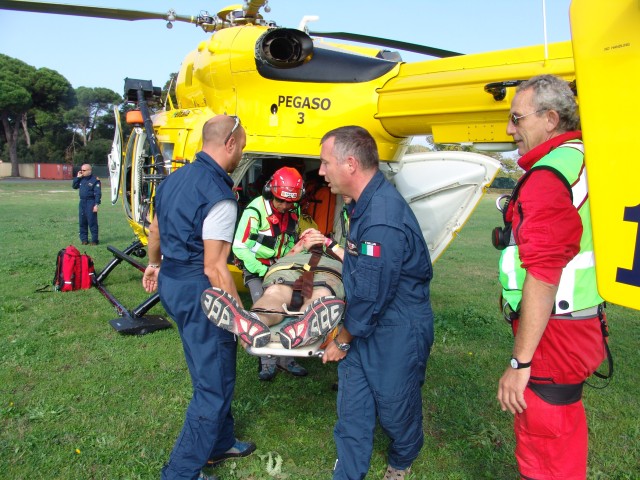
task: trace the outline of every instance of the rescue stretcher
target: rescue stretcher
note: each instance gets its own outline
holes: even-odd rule
[[[327,339],[332,339],[337,331],[336,328],[324,338],[314,343],[304,346],[291,349],[285,349],[280,342],[278,332],[288,323],[288,319],[276,325],[271,327],[271,340],[266,346],[258,348],[247,346],[246,349],[247,353],[256,356],[263,356],[267,357],[274,356],[303,357],[322,357]]]
[[[268,357],[273,356],[302,357],[322,357],[324,350],[324,346],[336,336],[342,322],[323,338],[311,344],[291,349],[284,348],[279,339],[279,331],[298,317],[294,315],[288,315],[278,324],[270,327],[271,333],[271,340],[266,346],[258,348],[251,346],[246,346],[245,351],[251,355]]]

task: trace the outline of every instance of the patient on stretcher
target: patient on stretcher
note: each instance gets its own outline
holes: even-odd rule
[[[245,310],[238,305],[234,298],[219,288],[211,288],[204,291],[201,297],[202,308],[209,319],[219,327],[236,334],[248,347],[261,348],[272,342],[272,326],[279,326],[278,336],[283,348],[291,349],[309,345],[323,338],[337,326],[341,319],[344,311],[344,292],[341,275],[342,267],[342,249],[333,242],[327,241],[324,246],[316,245],[308,252],[293,254],[281,258],[269,268],[263,282],[264,294],[253,306],[251,311]],[[293,320],[282,325],[278,325],[292,316]]]

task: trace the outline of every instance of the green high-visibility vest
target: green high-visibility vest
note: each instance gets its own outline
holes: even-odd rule
[[[590,209],[584,160],[584,148],[581,140],[572,140],[561,145],[539,160],[531,170],[543,168],[554,172],[570,187],[574,207],[578,210],[583,227],[579,253],[571,260],[563,270],[555,302],[555,315],[572,312],[595,306],[603,302],[597,290]],[[517,245],[513,241],[502,253],[499,264],[500,269],[499,278],[503,288],[503,298],[514,312],[519,310],[526,271],[522,266]],[[512,198],[510,202],[517,202],[517,198]]]
[[[273,262],[290,251],[298,240],[297,221],[299,214],[299,206],[295,213],[286,213],[289,217],[286,231],[281,231],[279,226],[272,224],[269,220],[273,213],[270,202],[261,196],[250,202],[243,213],[236,229],[232,250],[235,256],[243,262],[243,268],[252,273],[262,277],[266,274],[268,266],[259,259]],[[248,227],[252,233],[249,238],[243,239]]]

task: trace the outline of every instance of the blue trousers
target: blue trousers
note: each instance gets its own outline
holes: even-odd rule
[[[200,294],[211,285],[205,276],[176,279],[163,274],[160,269],[159,290],[162,305],[177,325],[193,387],[193,395],[187,410],[184,424],[161,476],[162,480],[196,479],[209,458],[223,453],[235,444],[234,424],[231,409],[236,377],[236,359],[237,343],[234,335],[217,327],[207,319],[200,306]]]
[[[374,432],[377,419],[390,441],[388,452],[388,464],[397,469],[404,469],[410,466],[418,455],[424,442],[421,388],[424,382],[427,361],[434,334],[420,334],[409,326],[378,326],[372,335],[366,338],[355,337],[346,358],[340,362],[338,369],[339,387],[337,400],[338,420],[334,430],[334,435],[338,456],[333,475],[334,480],[363,480],[368,472],[373,448]]]
[[[79,237],[82,242],[88,242],[88,228],[91,233],[91,241],[97,243],[99,242],[98,227],[98,214],[92,210],[95,204],[94,200],[89,199],[85,200],[81,199],[79,203]]]

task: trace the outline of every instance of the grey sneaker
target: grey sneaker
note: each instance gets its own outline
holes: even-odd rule
[[[334,296],[325,296],[314,300],[307,308],[304,312],[301,319],[284,327],[280,331],[280,342],[285,348],[289,349],[307,345],[316,341],[332,330],[341,320],[345,305],[344,301],[339,299]]]
[[[277,372],[276,367],[276,362],[274,358],[259,358],[259,370],[258,374],[259,380],[264,381],[271,381],[275,377]]]
[[[406,475],[410,474],[411,469],[409,466],[407,469],[401,470],[395,469],[394,467],[388,466],[384,476],[382,480],[404,480]]]
[[[288,372],[293,375],[298,377],[307,376],[308,374],[307,370],[298,363],[291,357],[279,357],[276,365],[278,369]]]

